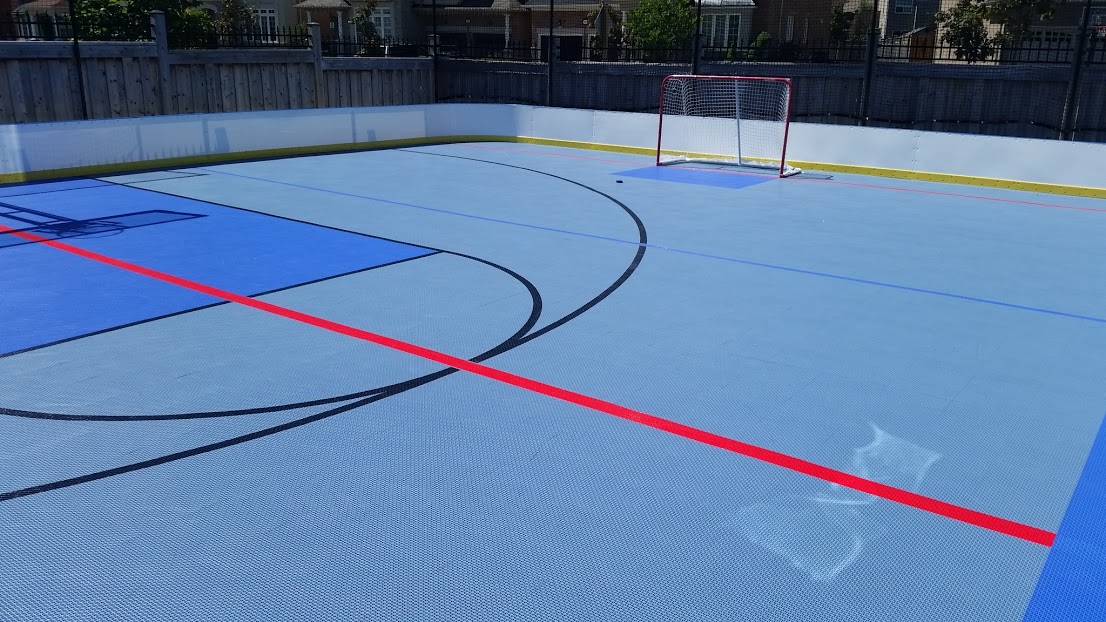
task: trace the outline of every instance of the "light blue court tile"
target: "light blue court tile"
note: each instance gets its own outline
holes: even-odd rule
[[[683,168],[668,166],[652,166],[638,169],[634,169],[613,173],[618,176],[679,183],[700,185],[734,189],[739,189],[771,181],[776,178],[768,175],[748,174],[734,172]]]

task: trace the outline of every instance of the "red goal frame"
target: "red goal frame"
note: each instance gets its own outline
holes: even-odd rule
[[[669,81],[676,78],[683,79],[709,80],[744,81],[753,81],[774,82],[786,84],[787,88],[787,96],[786,109],[783,121],[784,127],[780,159],[779,176],[784,178],[787,167],[786,156],[793,96],[793,88],[791,79],[783,77],[748,76],[699,75],[691,74],[675,74],[666,76],[662,81],[659,96],[656,165],[661,167],[661,146],[663,133],[664,111],[666,87]]]

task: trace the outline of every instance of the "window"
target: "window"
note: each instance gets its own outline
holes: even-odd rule
[[[914,12],[914,7],[913,0],[895,0],[894,7],[894,12],[897,14],[910,14]]]
[[[703,17],[703,33],[706,47],[727,48],[740,46],[740,14],[731,15],[708,15]]]
[[[1106,8],[1098,8],[1092,7],[1090,15],[1090,26],[1093,28],[1106,29]]]
[[[41,34],[38,22],[29,14],[15,14],[15,18],[18,30],[19,37],[25,39],[36,39],[41,37]]]
[[[277,31],[277,13],[275,9],[258,9],[257,14],[259,29],[262,34],[266,35],[266,39],[272,40]]]
[[[387,40],[391,39],[393,35],[393,27],[392,10],[390,7],[378,8],[374,9],[371,15],[371,20],[375,28],[377,35]]]
[[[1072,47],[1073,34],[1066,32],[1039,31],[1034,31],[1024,40],[1024,44],[1031,47],[1038,47],[1061,48],[1067,49]]]

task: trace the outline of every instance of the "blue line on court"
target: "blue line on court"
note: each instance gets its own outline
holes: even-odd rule
[[[1024,622],[1049,622],[1100,621],[1106,618],[1106,420],[1100,428],[1061,524],[1024,618]]]
[[[436,253],[433,249],[287,220],[113,184],[79,188],[69,183],[38,186],[39,193],[3,198],[11,212],[26,213],[43,222],[35,227],[19,226],[42,238],[65,239],[69,244],[248,295],[256,295]],[[0,357],[210,305],[217,300],[53,251],[16,236],[0,233]],[[5,224],[4,210],[0,210],[0,226]],[[62,195],[50,191],[73,190]]]
[[[494,218],[363,195],[262,178],[204,168],[208,172],[349,197],[483,221],[618,243],[639,246],[681,254],[794,273],[827,278],[912,292],[1057,316],[1106,324],[1106,318],[1102,318],[981,298],[958,294],[821,272],[675,248],[650,243],[642,244],[635,241],[550,227]]]

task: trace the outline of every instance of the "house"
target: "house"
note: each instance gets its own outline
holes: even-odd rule
[[[15,5],[11,10],[1,13],[5,16],[12,15],[12,23],[0,24],[0,39],[16,38],[20,39],[47,40],[64,39],[70,35],[68,26],[63,17],[69,14],[69,0],[63,0],[7,0],[1,7]]]
[[[364,0],[244,0],[257,13],[261,30],[266,31],[291,27],[312,21],[320,24],[324,36],[343,39],[353,38],[352,21],[357,12],[367,4]],[[422,27],[414,13],[412,0],[377,0],[371,18],[379,36],[389,41],[402,40],[422,40]]]
[[[14,0],[0,0],[0,40],[8,40],[16,37],[15,24],[8,21],[14,9]]]
[[[756,9],[753,14],[751,35],[754,40],[761,33],[768,33],[774,46],[787,42],[807,46],[817,46],[824,45],[829,41],[830,21],[834,4],[841,4],[841,0],[756,0]],[[850,0],[857,3],[861,0]]]
[[[1060,0],[1054,10],[1052,18],[1047,20],[1036,19],[1031,27],[1029,35],[1017,42],[1007,45],[989,59],[989,63],[1070,63],[1074,52],[1085,6],[1085,0]],[[1092,28],[1100,26],[1100,41],[1106,33],[1106,6],[1091,6],[1090,23]],[[957,0],[940,0],[939,10],[949,10],[957,4]],[[991,36],[1001,34],[1002,25],[989,23],[986,28]],[[939,26],[936,33],[937,42],[941,41],[942,30]]]
[[[748,47],[755,37],[752,32],[757,5],[753,0],[701,0],[701,31],[702,38],[700,44],[704,51],[704,56],[724,58],[735,50]]]
[[[567,0],[552,0],[552,8],[549,0],[416,0],[415,11],[420,18],[428,35],[431,31],[435,3],[437,7],[437,30],[442,54],[478,54],[483,57],[495,57],[525,60],[544,60],[548,56],[550,28],[556,41],[559,60],[576,61],[602,58],[602,41],[607,40],[614,23],[625,23],[625,9],[621,4],[610,2]]]
[[[600,7],[599,1],[587,2],[568,0],[552,0],[552,33],[557,41],[559,54],[556,58],[563,61],[578,61],[587,59],[592,37],[599,35],[595,26],[594,14]],[[545,60],[548,55],[550,23],[550,0],[530,0],[524,5],[531,9],[531,39],[540,50],[540,59]],[[631,8],[617,3],[606,3],[610,10],[622,16]]]
[[[877,27],[883,38],[904,36],[911,32],[917,32],[931,24],[936,13],[943,8],[947,0],[878,0],[873,4],[877,10]],[[866,31],[870,23],[872,0],[847,0],[844,4],[844,9],[861,15],[864,23],[858,25]],[[957,0],[951,0],[950,7],[956,4]]]
[[[613,60],[630,13],[639,5],[637,0],[594,0],[587,2],[575,0],[501,0],[415,0],[415,13],[420,17],[427,35],[431,29],[433,6],[437,6],[437,27],[442,54],[478,54],[483,57],[543,60],[548,56],[550,29],[557,44],[559,59],[564,61]],[[754,0],[702,0],[703,48],[721,51],[748,46],[756,5]]]
[[[11,10],[3,13],[4,15],[13,14],[18,15],[33,16],[42,14],[56,16],[61,16],[68,15],[69,11],[69,0],[14,0],[7,0],[7,5],[14,5]]]
[[[421,35],[428,36],[433,32],[434,12],[436,5],[439,46],[442,54],[469,54],[478,50],[483,56],[528,59],[532,56],[533,38],[531,15],[532,9],[518,0],[416,0],[413,5],[414,13],[421,24]]]

